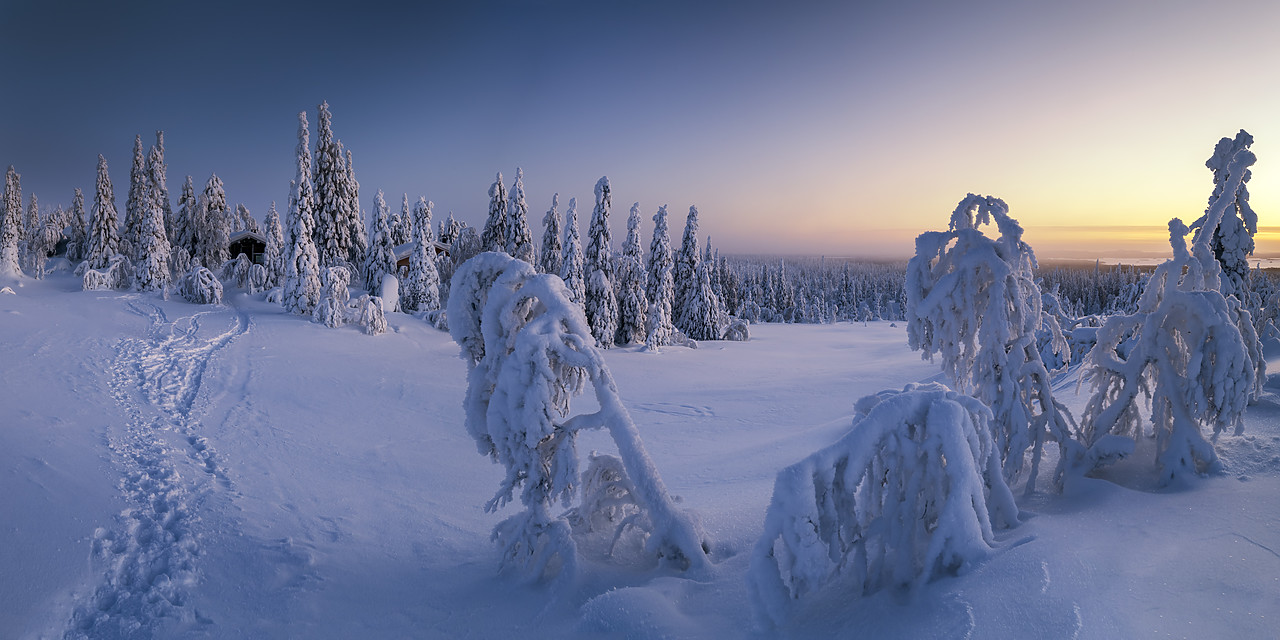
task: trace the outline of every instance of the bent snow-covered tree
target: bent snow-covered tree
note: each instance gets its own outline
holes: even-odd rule
[[[1045,440],[1058,442],[1060,456],[1053,480],[1060,483],[1066,468],[1084,452],[1071,434],[1075,423],[1067,409],[1054,397],[1050,376],[1042,360],[1035,335],[1042,326],[1042,297],[1033,275],[1035,260],[1031,247],[1021,240],[1022,230],[1001,199],[970,194],[955,208],[948,232],[925,232],[916,239],[916,254],[908,263],[906,281],[908,342],[928,360],[938,355],[953,387],[984,402],[994,412],[995,438],[1007,481],[1023,474],[1025,454],[1031,450],[1031,465],[1026,474],[1026,492],[1034,492]],[[994,223],[1001,234],[996,239],[986,237],[977,226]]]
[[[766,624],[785,623],[792,602],[844,576],[861,595],[884,588],[919,585],[935,577],[967,570],[991,553],[995,529],[1017,525],[1018,510],[1000,469],[999,454],[991,433],[991,411],[980,402],[936,383],[862,398],[852,430],[834,444],[779,472],[765,517],[764,532],[751,554],[747,587]]]
[[[1211,207],[1190,251],[1186,248],[1187,227],[1175,217],[1169,224],[1173,257],[1158,267],[1148,282],[1135,314],[1110,316],[1097,333],[1097,343],[1085,361],[1094,391],[1084,412],[1084,434],[1094,459],[1106,460],[1117,448],[1111,435],[1136,439],[1144,434],[1138,396],[1149,397],[1149,411],[1161,484],[1167,484],[1188,472],[1201,473],[1217,470],[1220,466],[1213,444],[1205,439],[1203,429],[1211,432],[1213,439],[1229,427],[1239,434],[1243,427],[1243,414],[1255,387],[1255,366],[1248,342],[1257,338],[1243,335],[1241,327],[1252,327],[1248,312],[1239,309],[1233,298],[1225,298],[1220,290],[1222,273],[1211,242],[1217,225],[1235,203],[1247,171],[1257,158],[1248,149],[1239,149],[1226,166],[1227,179]]]
[[[581,482],[576,442],[580,430],[605,427],[617,445],[622,464],[611,466],[611,476],[621,470],[627,476],[612,485],[627,488],[636,511],[615,524],[619,532],[637,529],[646,533],[644,548],[649,556],[680,569],[702,569],[708,565],[706,537],[690,515],[677,509],[642,444],[579,305],[571,301],[562,280],[555,275],[537,274],[532,266],[502,253],[484,252],[460,266],[455,275],[448,310],[450,330],[469,368],[465,405],[466,425],[481,454],[491,457],[507,470],[498,492],[485,508],[493,512],[518,497],[525,511],[501,522],[492,534],[502,549],[505,565],[520,567],[533,580],[559,569],[562,576],[572,575],[579,557],[571,518],[552,515],[554,501],[570,506]],[[570,400],[591,385],[601,409],[592,413],[571,415]],[[592,507],[586,504],[573,513],[574,521],[599,523],[601,514],[582,512]],[[605,506],[592,495],[592,505]]]

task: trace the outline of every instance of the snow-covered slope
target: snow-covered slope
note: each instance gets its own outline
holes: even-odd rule
[[[904,330],[887,324],[754,325],[749,343],[705,343],[697,350],[671,347],[658,354],[615,348],[606,354],[621,394],[668,488],[697,513],[714,542],[712,571],[695,579],[671,572],[639,573],[597,558],[575,583],[557,591],[502,576],[489,532],[502,516],[481,509],[501,480],[501,469],[478,454],[461,421],[465,366],[448,335],[402,314],[390,314],[391,333],[370,338],[354,328],[328,329],[230,289],[222,306],[198,306],[145,294],[81,292],[76,279],[59,272],[0,298],[0,637],[203,637],[226,638],[536,637],[717,638],[748,636],[954,638],[1273,637],[1280,621],[1280,387],[1248,411],[1246,435],[1218,444],[1230,473],[1164,493],[1151,490],[1149,455],[1070,486],[1065,496],[1040,494],[1020,504],[1029,516],[1021,527],[1000,533],[1001,548],[991,560],[967,575],[934,581],[915,594],[882,593],[859,599],[835,587],[799,603],[791,627],[763,631],[750,610],[744,575],[777,471],[835,440],[849,427],[853,401],[865,394],[935,377],[938,369],[907,349]],[[610,449],[606,435],[584,434],[579,450]]]

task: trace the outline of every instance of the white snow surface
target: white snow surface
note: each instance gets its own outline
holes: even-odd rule
[[[939,378],[938,369],[907,349],[905,328],[887,324],[753,325],[749,342],[703,342],[698,350],[615,348],[604,353],[620,394],[668,488],[696,515],[712,542],[710,570],[694,575],[589,561],[568,585],[527,584],[498,572],[499,552],[489,533],[515,506],[490,515],[482,509],[504,472],[480,456],[462,423],[466,368],[450,335],[406,314],[388,313],[389,333],[368,337],[355,326],[329,329],[228,286],[222,305],[195,305],[153,294],[87,290],[63,269],[42,280],[5,280],[14,294],[0,297],[0,638],[123,637],[264,638],[712,638],[767,637],[973,638],[1274,637],[1280,623],[1280,382],[1274,375],[1259,403],[1247,409],[1244,436],[1222,436],[1216,446],[1228,472],[1158,491],[1148,443],[1097,478],[1072,480],[1064,493],[1018,498],[1024,522],[996,533],[995,551],[976,567],[905,592],[889,590],[858,598],[838,579],[799,600],[782,628],[760,627],[745,584],[750,551],[761,533],[777,472],[846,435],[860,396]],[[590,432],[579,440],[580,452],[614,453],[606,433]],[[1077,411],[1084,401],[1065,380],[1060,397]]]

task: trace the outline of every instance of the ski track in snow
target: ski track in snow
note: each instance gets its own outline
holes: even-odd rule
[[[100,577],[91,592],[78,596],[64,638],[148,638],[156,636],[162,618],[202,622],[200,614],[186,606],[187,594],[198,578],[200,505],[217,486],[231,486],[217,455],[200,434],[201,426],[195,404],[206,367],[217,352],[251,329],[247,313],[233,309],[228,329],[211,337],[199,335],[205,319],[227,315],[227,307],[220,307],[171,321],[161,308],[135,300],[128,302],[129,310],[152,320],[147,338],[125,338],[119,341],[110,381],[113,396],[130,418],[127,427],[108,431],[107,444],[122,472],[120,487],[127,505],[111,528],[97,528],[92,545],[94,567]]]

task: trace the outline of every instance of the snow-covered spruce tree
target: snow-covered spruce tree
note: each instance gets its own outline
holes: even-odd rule
[[[229,239],[231,223],[231,213],[227,204],[223,183],[216,174],[212,174],[203,193],[206,205],[203,210],[203,224],[197,225],[197,253],[203,265],[216,272],[229,258]]]
[[[84,206],[84,198],[81,188],[74,188],[72,207],[68,214],[68,222],[70,229],[70,240],[68,244],[67,258],[71,264],[75,265],[82,261],[87,253],[88,237],[88,225],[86,212]]]
[[[1254,389],[1254,367],[1247,341],[1237,323],[1235,311],[1221,292],[1221,272],[1211,244],[1215,228],[1235,205],[1247,170],[1257,159],[1248,149],[1241,149],[1228,161],[1222,189],[1211,206],[1190,251],[1186,247],[1187,227],[1176,217],[1169,224],[1173,257],[1155,270],[1144,291],[1136,314],[1109,316],[1097,333],[1097,343],[1086,358],[1085,365],[1094,390],[1083,415],[1085,443],[1091,447],[1090,458],[1102,462],[1133,450],[1133,442],[1116,445],[1115,436],[1135,439],[1148,434],[1142,426],[1139,395],[1147,396],[1160,483],[1164,486],[1189,473],[1211,472],[1221,468],[1213,444],[1205,439],[1203,430],[1208,429],[1214,438],[1229,427],[1238,435],[1243,429],[1243,413]]]
[[[350,297],[348,286],[350,277],[346,268],[341,266],[323,268],[320,276],[322,291],[312,317],[313,321],[324,325],[330,328],[336,328],[344,325],[346,321],[347,304]]]
[[[647,269],[648,277],[646,289],[647,297],[651,305],[648,311],[647,336],[647,345],[653,348],[671,344],[675,331],[673,320],[674,293],[673,262],[667,220],[667,205],[663,204],[653,218],[655,224],[649,250]]]
[[[34,277],[38,261],[41,265],[41,270],[43,273],[43,263],[46,257],[43,253],[41,248],[43,233],[43,227],[40,220],[38,198],[33,192],[29,197],[29,201],[23,225],[24,235],[20,242],[20,266],[26,274]]]
[[[584,275],[585,269],[577,221],[576,198],[570,198],[565,221],[565,237],[562,256],[560,276],[568,289],[570,300],[580,305],[585,304],[586,290]]]
[[[556,275],[561,273],[563,254],[561,239],[561,223],[558,208],[558,193],[554,193],[551,207],[544,216],[543,220],[544,228],[539,255],[538,272]]]
[[[637,201],[630,209],[627,226],[628,230],[627,237],[623,245],[616,275],[616,295],[618,306],[618,327],[615,339],[616,343],[622,345],[645,342],[647,335],[647,311],[649,305],[645,291],[646,277],[639,235],[640,217],[640,207]]]
[[[508,197],[501,172],[497,172],[495,181],[489,190],[490,202],[488,214],[481,236],[481,246],[483,251],[506,251],[507,229],[507,217]]]
[[[925,232],[916,239],[916,254],[908,263],[906,279],[908,338],[911,349],[920,351],[925,359],[941,356],[942,368],[955,389],[978,398],[992,410],[996,446],[1007,481],[1023,475],[1026,452],[1031,451],[1031,466],[1025,470],[1027,494],[1034,492],[1045,440],[1058,442],[1059,462],[1052,478],[1059,487],[1067,467],[1084,454],[1072,433],[1075,424],[1068,410],[1054,396],[1050,376],[1040,357],[1036,337],[1042,319],[1041,294],[1034,278],[1035,257],[1031,247],[1022,241],[1022,230],[1001,199],[968,194],[952,213],[949,232]],[[995,223],[1000,237],[988,239],[977,226]]]
[[[626,531],[643,531],[645,553],[674,568],[701,571],[708,567],[706,536],[693,519],[674,506],[623,404],[580,307],[570,299],[562,281],[554,275],[536,275],[532,266],[502,253],[488,252],[471,259],[457,270],[448,311],[450,331],[469,367],[465,425],[482,453],[505,467],[506,477],[485,510],[495,512],[517,497],[525,510],[497,524],[493,536],[501,548],[505,565],[521,570],[531,580],[539,580],[559,566],[560,576],[570,578],[578,565],[578,546],[574,538],[587,535],[584,526],[575,531],[572,523],[599,523],[610,514],[591,512],[592,506],[610,508],[627,502],[634,514],[613,523],[615,541]],[[573,518],[552,515],[555,501],[570,506],[581,482],[575,439],[580,430],[605,427],[616,443],[621,458],[608,465],[611,474],[625,475],[612,486],[626,493],[607,505],[586,496]],[[572,415],[569,402],[591,385],[600,409],[593,413]]]
[[[435,250],[430,238],[432,228],[430,219],[432,203],[426,202],[414,208],[415,218],[413,228],[415,234],[408,275],[401,288],[401,308],[408,313],[430,312],[440,308],[440,282],[434,254]]]
[[[995,543],[994,529],[1016,526],[1019,512],[1001,471],[999,451],[991,435],[991,411],[979,401],[935,383],[908,386],[901,392],[885,392],[859,400],[853,428],[836,443],[779,472],[765,517],[764,532],[752,551],[748,573],[749,594],[766,625],[780,625],[788,619],[791,603],[840,579],[852,582],[855,597],[892,587],[917,587],[936,577],[966,571],[989,556]]]
[[[350,244],[346,222],[348,203],[346,191],[346,169],[342,150],[333,135],[330,114],[327,102],[322,102],[318,109],[317,141],[316,145],[314,172],[312,177],[315,203],[314,215],[315,219],[314,240],[322,267],[345,265]]]
[[[263,265],[267,271],[266,287],[270,288],[280,286],[284,280],[284,235],[275,202],[271,201],[264,223],[266,243],[263,256]]]
[[[419,196],[418,200],[415,204],[413,212],[413,223],[412,228],[416,229],[419,222],[425,222],[428,226],[420,231],[419,235],[410,237],[411,241],[420,241],[427,244],[433,244],[435,240],[434,229],[432,225],[432,210],[433,204],[426,199],[425,196]]]
[[[510,192],[510,198],[507,205],[506,238],[506,252],[513,257],[535,265],[538,263],[536,248],[533,243],[532,233],[528,223],[528,209],[524,191],[522,169],[517,168],[517,174]]]
[[[346,152],[344,191],[348,205],[345,209],[345,224],[348,230],[347,235],[350,242],[347,255],[347,261],[352,265],[360,265],[367,250],[366,233],[364,222],[364,216],[359,204],[359,184],[354,175],[352,154],[349,148]]]
[[[374,200],[374,221],[369,245],[364,262],[364,279],[367,291],[373,295],[381,295],[380,290],[384,275],[394,274],[396,270],[395,244],[389,218],[389,212],[382,191],[378,190]]]
[[[167,167],[164,155],[164,132],[159,129],[156,133],[156,142],[149,150],[146,168],[152,192],[152,198],[158,205],[162,212],[164,227],[169,235],[167,239],[170,245],[174,244],[176,237],[174,233],[175,220],[167,184]]]
[[[120,246],[118,231],[118,216],[115,203],[112,184],[109,177],[106,159],[100,154],[98,162],[96,188],[92,212],[92,221],[88,252],[85,259],[88,269],[103,269],[108,267],[114,257],[119,254]]]
[[[464,225],[459,221],[454,218],[452,211],[449,211],[446,220],[441,221],[438,237],[439,242],[448,246],[452,247],[453,243],[459,238]]]
[[[260,226],[247,207],[243,203],[238,203],[236,207],[234,216],[232,218],[232,232],[246,231],[258,234],[262,233]]]
[[[599,345],[604,348],[613,347],[618,325],[618,305],[612,282],[615,276],[613,266],[609,221],[611,199],[609,182],[606,176],[598,180],[595,186],[596,201],[588,234],[588,245],[584,255],[585,303],[586,316]]]
[[[171,250],[164,224],[164,212],[156,198],[156,192],[153,188],[142,201],[140,213],[141,217],[136,239],[135,282],[136,288],[142,291],[164,290],[172,281],[172,276],[170,262]]]
[[[690,206],[680,250],[674,257],[673,281],[674,285],[673,312],[673,322],[676,327],[688,334],[690,321],[683,315],[687,307],[687,300],[691,291],[696,285],[697,269],[701,258],[697,241],[698,222],[696,206]]]
[[[151,196],[151,185],[140,135],[136,135],[130,177],[130,184],[126,206],[125,218],[120,241],[121,252],[135,262],[139,261],[138,240],[143,223],[142,219],[148,214],[144,211]]]
[[[1253,254],[1255,246],[1253,237],[1257,232],[1257,215],[1249,205],[1249,195],[1246,185],[1251,178],[1251,172],[1246,168],[1234,201],[1227,206],[1216,229],[1212,231],[1210,246],[1221,268],[1221,288],[1224,296],[1234,295],[1243,303],[1248,302],[1247,285],[1249,272],[1248,257]],[[1222,196],[1228,179],[1226,168],[1231,159],[1241,150],[1248,150],[1254,138],[1242,129],[1232,138],[1223,137],[1219,140],[1212,156],[1204,163],[1213,175],[1214,188],[1209,199],[1208,208],[1212,207]],[[1210,232],[1205,226],[1209,213],[1207,208],[1206,213],[1188,226],[1194,233],[1193,242],[1199,241],[1199,234]]]
[[[21,197],[20,176],[11,164],[7,169],[5,189],[3,196],[3,217],[0,221],[0,276],[13,277],[21,275],[20,260],[20,246],[23,236],[23,211]]]
[[[695,285],[686,292],[685,307],[680,314],[686,324],[683,330],[688,337],[695,340],[719,340],[722,336],[719,315],[719,303],[712,289],[710,278],[710,264],[704,261],[698,264],[694,280]]]
[[[299,112],[298,142],[296,150],[296,177],[291,186],[291,194],[288,215],[288,235],[286,240],[284,260],[285,276],[282,301],[285,309],[299,315],[310,315],[318,302],[320,294],[319,261],[317,250],[314,243],[314,200],[312,191],[308,125],[305,112]]]
[[[388,226],[391,231],[391,243],[393,247],[410,242],[412,238],[412,214],[410,208],[408,193],[402,194],[402,206],[399,214],[391,213],[388,219]]]
[[[178,209],[175,214],[176,228],[169,231],[174,239],[173,246],[175,253],[180,249],[192,257],[196,256],[197,250],[197,243],[196,228],[200,222],[196,213],[197,200],[192,177],[188,174],[181,189]]]

